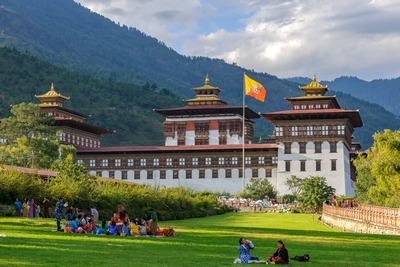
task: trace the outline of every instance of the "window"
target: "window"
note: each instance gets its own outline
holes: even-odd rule
[[[140,159],[140,166],[146,166],[146,160],[147,159],[144,158]]]
[[[328,134],[328,125],[323,125],[322,128],[322,135],[327,136]]]
[[[211,158],[210,157],[206,157],[205,160],[205,165],[211,165]]]
[[[199,179],[204,179],[205,177],[205,170],[199,170]]]
[[[209,143],[209,142],[208,138],[197,138],[196,136],[195,141],[195,145],[208,145]]]
[[[114,171],[110,171],[109,174],[109,178],[115,178],[115,172]]]
[[[272,159],[272,164],[277,164],[278,163],[278,159],[277,156],[273,156]]]
[[[183,138],[179,138],[178,141],[178,146],[181,146],[185,145],[185,139]]]
[[[103,167],[107,167],[108,165],[108,159],[103,159],[102,162],[101,166]]]
[[[316,171],[321,171],[321,160],[316,160]]]
[[[275,134],[277,137],[282,136],[283,136],[283,127],[276,127],[275,130]]]
[[[312,136],[314,134],[313,131],[313,126],[307,126],[307,136]]]
[[[258,169],[252,169],[252,177],[254,178],[258,178]]]
[[[265,169],[265,176],[268,177],[272,177],[272,170],[270,169]]]
[[[217,169],[213,169],[212,172],[212,178],[218,178],[218,170]]]
[[[258,158],[258,164],[265,164],[265,158],[261,156],[259,157]]]
[[[225,163],[225,158],[223,157],[219,157],[218,160],[218,164],[220,165],[224,165]]]
[[[315,147],[315,153],[321,153],[322,150],[321,146],[321,142],[316,142],[314,143]]]
[[[305,170],[306,172],[306,161],[304,160],[300,160],[300,171],[304,172]]]
[[[82,165],[83,164],[83,160],[79,159],[78,161],[77,159],[77,165]]]
[[[314,135],[317,136],[321,136],[322,131],[322,127],[320,125],[316,125],[315,127],[314,125]]]
[[[129,167],[134,166],[134,159],[130,158],[132,159],[128,159],[127,164]]]
[[[157,158],[153,159],[153,166],[159,166],[159,160],[160,159]]]
[[[96,174],[96,176],[101,177],[102,177],[102,172],[101,171],[97,171]]]
[[[186,170],[186,179],[192,179],[192,170]]]
[[[180,166],[184,166],[185,164],[185,158],[179,158],[179,164]]]
[[[178,170],[174,170],[173,173],[173,179],[179,179],[179,174]]]
[[[231,169],[226,169],[225,172],[225,177],[228,178],[232,178],[232,173]]]
[[[245,157],[245,164],[247,165],[251,164],[251,157]]]
[[[227,130],[227,123],[224,121],[219,121],[219,132],[226,132]]]
[[[153,179],[153,171],[147,171],[147,179]]]
[[[299,145],[299,153],[304,154],[306,153],[306,142],[300,142]]]
[[[321,109],[321,104],[316,104],[315,107],[317,109]]]
[[[331,169],[332,171],[336,171],[337,169],[336,163],[336,159],[332,159],[334,160],[331,160]]]
[[[233,165],[237,165],[238,163],[238,157],[232,157],[231,160],[231,164]]]
[[[186,130],[186,124],[184,123],[179,123],[177,126],[178,137],[179,136],[181,137],[185,136]]]
[[[291,171],[290,170],[291,163],[290,165],[291,162],[287,160],[286,162],[285,160],[285,171],[287,172]]]
[[[166,179],[166,171],[165,170],[161,170],[160,173],[160,179]]]
[[[284,154],[291,154],[291,143],[284,143]]]
[[[227,143],[227,137],[225,136],[220,136],[219,139],[219,144],[222,145],[226,145]]]
[[[127,171],[122,171],[121,175],[121,179],[123,180],[127,180]]]
[[[120,167],[121,165],[121,159],[115,159],[115,167]]]
[[[298,127],[296,126],[292,126],[291,129],[291,135],[294,136],[298,136]]]
[[[343,125],[338,125],[337,130],[337,134],[340,135],[345,135],[345,126]]]
[[[207,134],[208,136],[209,126],[209,122],[196,122],[195,125],[195,131],[196,135],[202,135]]]
[[[301,104],[301,109],[304,109],[302,110],[307,109],[307,105],[303,104],[302,106]]]
[[[168,166],[172,166],[172,158],[167,158],[166,161],[166,165]]]
[[[329,108],[328,107],[328,104],[324,104],[321,106],[325,109]]]
[[[242,123],[238,122],[234,121],[236,122],[231,122],[230,125],[230,131],[231,135],[232,133],[236,133],[240,132],[241,128],[241,124]]]
[[[96,160],[92,159],[90,159],[89,162],[89,166],[91,167],[95,167],[96,165]]]
[[[134,179],[136,180],[140,180],[140,171],[134,171]]]
[[[336,153],[337,151],[337,142],[329,142],[330,144],[330,153]]]
[[[239,178],[243,178],[243,169],[241,169],[243,168],[239,169]]]
[[[192,158],[192,165],[196,166],[197,164],[198,166],[198,158],[196,157],[197,158]]]
[[[299,136],[306,136],[307,131],[307,127],[305,126],[299,126]]]

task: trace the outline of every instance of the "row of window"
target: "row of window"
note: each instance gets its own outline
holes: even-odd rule
[[[275,134],[277,137],[286,136],[324,136],[333,135],[344,136],[345,134],[345,125],[310,125],[308,126],[277,126],[275,129]]]
[[[95,147],[100,147],[100,141],[93,140],[89,138],[87,138],[80,136],[68,133],[63,132],[60,137],[60,141],[79,146],[88,147],[93,148],[91,147],[97,148]]]
[[[290,172],[291,170],[292,161],[288,160],[286,160],[285,163],[285,170],[286,172]],[[330,160],[331,164],[331,171],[336,171],[337,169],[337,164],[336,166],[337,161],[336,159],[332,159]],[[306,170],[306,160],[300,160],[300,170],[301,172],[305,172]],[[321,166],[322,160],[315,160],[315,171],[321,171]]]
[[[220,177],[218,169],[213,169],[211,178],[232,178],[232,169],[225,169],[225,173],[224,177]],[[146,173],[146,179],[155,179],[155,171],[147,170]],[[193,170],[185,170],[185,179],[193,179]],[[206,173],[204,169],[198,171],[198,179],[205,179],[206,177],[205,175]],[[134,180],[141,180],[141,171],[137,169],[134,173]],[[259,169],[252,169],[252,178],[259,178]],[[159,179],[166,179],[166,170],[159,170]],[[128,180],[128,171],[121,171],[121,180]],[[174,179],[179,179],[179,170],[173,170],[172,177]],[[265,177],[272,177],[272,173],[271,169],[265,169]],[[108,178],[115,178],[115,171],[109,171]],[[243,178],[243,173],[242,169],[239,169],[239,178]],[[98,171],[96,176],[102,176],[102,172]]]
[[[115,167],[128,166],[128,167],[139,166],[143,167],[150,166],[185,166],[190,165],[194,166],[215,165],[235,165],[242,164],[242,160],[241,157],[233,156],[235,157],[199,157],[187,158],[183,157],[177,158],[143,158],[113,159],[89,159],[88,166],[91,167],[96,167],[97,165],[101,167],[107,167],[112,166],[112,162]],[[256,164],[264,165],[267,164],[277,164],[277,156],[269,157],[260,156],[256,157],[245,157],[245,165]],[[79,164],[85,164],[84,160],[80,159],[76,161]]]
[[[329,107],[330,106],[326,103],[322,104],[307,104],[295,105],[292,107],[296,110],[303,109],[301,110],[310,109],[328,109]]]
[[[284,154],[291,154],[292,152],[292,143],[290,142],[285,142],[284,145]],[[314,142],[314,153],[322,153],[322,142]],[[337,142],[335,141],[331,141],[330,143],[329,141],[330,149],[330,153],[337,153]],[[299,153],[301,154],[305,154],[306,152],[306,147],[307,143],[305,142],[299,142]]]
[[[219,132],[226,132],[229,128],[230,132],[237,132],[241,130],[242,126],[242,125],[240,121],[230,121],[232,122],[224,121],[219,121],[218,124]],[[195,133],[198,135],[204,134],[208,134],[210,126],[210,121],[202,121],[198,122],[195,122]],[[174,132],[174,123],[164,123],[164,131],[167,135]],[[181,122],[177,124],[177,128],[178,135],[186,132],[186,123],[182,122]]]

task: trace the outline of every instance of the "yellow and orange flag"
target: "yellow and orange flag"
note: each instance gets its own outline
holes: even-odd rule
[[[264,102],[266,95],[266,90],[263,86],[263,85],[256,81],[250,78],[245,74],[244,75],[244,84],[245,94],[254,98],[260,101]]]

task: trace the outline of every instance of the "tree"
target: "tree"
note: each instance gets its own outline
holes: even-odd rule
[[[267,178],[250,178],[250,183],[246,185],[246,189],[248,194],[249,194],[254,198],[263,198],[267,196],[271,198],[275,198],[277,193]]]
[[[2,119],[0,126],[0,138],[4,141],[0,145],[0,162],[11,165],[28,166],[38,168],[49,168],[52,162],[58,158],[58,147],[57,130],[54,126],[54,121],[52,117],[46,116],[40,113],[40,106],[32,103],[20,103],[22,104],[12,106],[11,110],[12,116]]]
[[[365,153],[367,155],[360,155],[357,159],[353,161],[357,171],[357,180],[355,184],[356,196],[359,201],[364,201],[371,204],[392,207],[400,207],[400,131],[394,131],[386,130],[383,132],[374,134],[374,143],[370,150]]]
[[[303,183],[303,179],[296,177],[298,176],[292,175],[291,177],[286,180],[285,184],[292,193],[293,195],[297,196],[301,194],[301,187]]]
[[[301,198],[303,208],[311,210],[318,213],[321,211],[324,200],[330,199],[328,198],[335,193],[335,189],[328,185],[325,177],[317,176],[311,176],[304,179],[301,188],[302,193]]]

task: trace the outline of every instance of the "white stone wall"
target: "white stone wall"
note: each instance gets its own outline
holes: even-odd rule
[[[321,146],[322,150],[321,153],[315,153],[314,143],[309,141],[306,146],[306,154],[299,154],[299,146],[298,142],[292,142],[291,154],[284,154],[284,144],[279,141],[278,155],[277,178],[277,190],[280,195],[290,193],[290,192],[285,184],[286,180],[293,175],[301,178],[305,178],[311,176],[322,176],[326,178],[328,184],[336,189],[336,195],[354,195],[354,190],[351,184],[349,158],[349,152],[345,145],[341,141],[337,143],[337,153],[331,153],[329,142],[324,141]],[[306,167],[305,171],[300,171],[300,160],[306,160]],[[316,160],[321,160],[321,171],[316,171]],[[331,171],[331,160],[336,160],[336,171]],[[291,161],[290,171],[285,171],[285,161]]]
[[[160,179],[160,170],[153,170],[153,179],[147,179],[147,170],[140,170],[140,179],[135,179],[134,174],[134,170],[127,170],[128,175],[126,181],[142,184],[147,184],[156,187],[160,186],[173,187],[182,186],[191,188],[198,191],[206,190],[212,192],[227,192],[231,194],[235,194],[242,191],[245,187],[245,185],[249,183],[252,176],[252,168],[245,168],[246,177],[243,182],[243,178],[239,178],[239,168],[232,168],[231,170],[232,178],[225,178],[225,169],[218,169],[218,178],[212,178],[212,169],[205,169],[205,178],[199,178],[199,169],[192,169],[192,179],[186,179],[186,170],[183,169],[179,170],[178,179],[173,179],[173,170],[166,170],[166,179]],[[272,169],[272,177],[267,179],[276,187],[276,169]],[[115,174],[115,178],[113,179],[121,180],[121,170],[114,170]],[[260,177],[265,178],[265,168],[259,168],[258,173]],[[101,171],[102,177],[109,177],[109,171]],[[96,171],[90,171],[91,174],[96,175]]]

